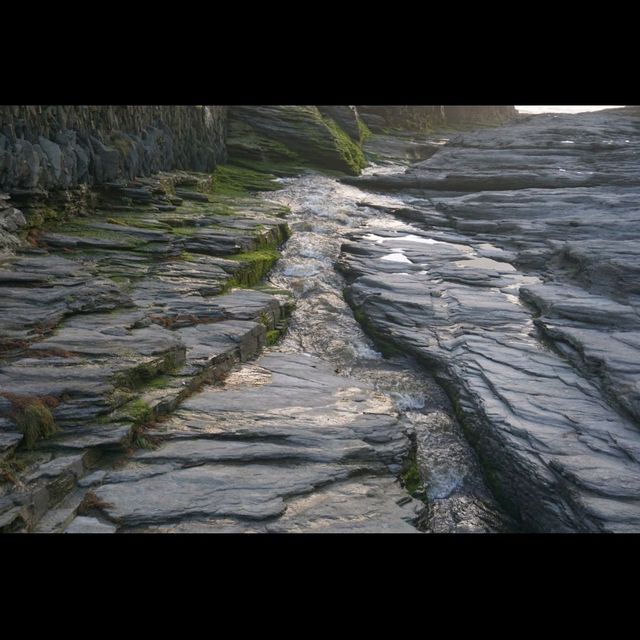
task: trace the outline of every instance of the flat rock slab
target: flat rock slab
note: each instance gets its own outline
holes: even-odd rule
[[[640,228],[637,212],[640,138],[638,118],[620,111],[572,117],[534,117],[524,123],[460,135],[429,159],[400,174],[348,180],[352,184],[399,191],[407,206],[388,211],[412,224],[409,231],[377,230],[373,224],[344,244],[340,264],[350,283],[347,294],[378,338],[415,355],[435,369],[463,414],[470,439],[483,458],[491,488],[526,530],[559,531],[640,531],[639,317],[638,277]]]
[[[231,198],[184,192],[190,201],[159,209],[152,202],[158,183],[121,190],[120,195],[137,201],[96,210],[58,224],[54,230],[34,235],[38,248],[25,244],[13,255],[3,252],[0,258],[0,389],[0,433],[0,456],[30,459],[20,477],[21,495],[33,497],[26,528],[34,528],[46,508],[54,507],[75,484],[80,472],[64,459],[71,454],[83,455],[91,448],[93,460],[104,453],[121,452],[131,446],[134,424],[169,412],[208,376],[219,378],[236,362],[251,358],[266,343],[266,332],[283,320],[281,305],[275,297],[257,291],[229,289],[236,274],[250,268],[237,254],[272,247],[287,237],[286,223],[281,219],[287,208],[258,196]],[[38,403],[48,406],[59,431],[36,444],[37,453],[49,453],[33,464],[23,446],[23,434],[18,427],[20,405]],[[49,497],[40,499],[39,486],[45,482],[52,486]],[[63,509],[50,520],[59,526],[68,513]],[[0,491],[13,495],[17,490],[5,482]],[[12,506],[0,505],[0,515]]]
[[[337,376],[328,365],[317,358],[273,352],[231,374],[223,388],[210,387],[188,399],[158,432],[165,440],[156,450],[139,452],[127,466],[107,474],[102,485],[94,489],[107,516],[125,530],[172,530],[179,531],[254,530],[257,522],[264,522],[269,531],[416,531],[411,524],[422,505],[411,499],[396,481],[389,467],[396,468],[408,451],[409,444],[390,401],[363,383]]]

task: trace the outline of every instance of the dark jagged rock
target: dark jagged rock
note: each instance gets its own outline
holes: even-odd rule
[[[379,134],[368,138],[365,142],[363,148],[368,159],[378,164],[410,164],[431,157],[440,149],[444,141],[437,142],[416,138],[414,134],[400,135],[387,135]]]
[[[342,267],[351,283],[347,295],[378,339],[417,355],[434,370],[453,398],[470,440],[480,454],[490,485],[527,531],[637,531],[640,526],[639,330],[637,197],[639,128],[636,116],[621,110],[579,116],[544,116],[499,129],[479,131],[455,138],[433,157],[402,174],[374,177],[375,187],[392,188],[406,203],[393,207],[393,213],[415,225],[403,231],[376,230],[355,236],[343,248]],[[371,184],[365,177],[356,183]]]
[[[212,170],[217,163],[225,159],[226,107],[218,106],[2,106],[0,110],[0,189],[11,191],[18,189],[66,189],[82,184],[100,184],[119,178],[129,179],[154,172],[173,169]]]

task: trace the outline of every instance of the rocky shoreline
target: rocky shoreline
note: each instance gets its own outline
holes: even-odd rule
[[[343,248],[342,267],[350,283],[347,295],[375,336],[421,358],[449,391],[468,438],[479,453],[492,489],[526,531],[637,531],[640,523],[638,397],[638,229],[636,213],[639,120],[623,110],[571,116],[537,116],[519,124],[460,135],[433,156],[402,174],[370,176],[347,180],[351,184],[410,195],[391,213],[412,224],[412,233],[379,231],[356,235]]]
[[[113,142],[110,126],[126,133],[133,145],[114,155],[113,173],[101,175],[96,155],[82,174],[50,127],[36,132],[61,147],[60,163],[52,165],[46,141],[36,141],[37,166],[13,162],[29,141],[15,125],[0,143],[0,175],[10,193],[0,198],[0,532],[346,532],[637,531],[640,527],[640,404],[637,192],[640,119],[629,109],[570,116],[533,116],[498,127],[474,128],[480,119],[498,124],[513,118],[511,108],[405,111],[386,108],[238,106],[206,116],[203,125],[216,140],[204,156],[190,144],[206,107],[190,114],[100,111],[88,144]],[[149,146],[159,139],[149,126],[175,136],[172,154],[155,157]],[[50,111],[47,121],[78,129],[87,113]],[[424,127],[450,126],[418,135],[392,129],[400,117]],[[20,121],[32,133],[47,119],[34,111]]]

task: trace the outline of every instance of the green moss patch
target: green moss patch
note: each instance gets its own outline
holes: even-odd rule
[[[166,354],[164,358],[140,364],[130,369],[116,375],[114,381],[116,387],[123,389],[138,390],[149,385],[154,379],[161,375],[175,372],[184,361],[184,351],[173,351]]]
[[[366,165],[366,162],[361,148],[330,118],[323,118],[324,123],[329,130],[334,140],[335,145],[338,152],[350,171],[348,172],[358,175]]]
[[[128,417],[136,424],[144,424],[153,420],[154,416],[153,410],[147,403],[139,399],[131,402],[124,406],[122,410],[124,415]]]
[[[258,250],[229,256],[230,259],[241,263],[240,268],[235,271],[232,277],[224,287],[225,291],[235,287],[241,287],[245,288],[252,287],[263,279],[273,266],[280,256],[279,250],[273,248],[266,248]]]
[[[373,136],[372,132],[370,130],[366,124],[362,119],[358,118],[357,123],[360,134],[360,141],[362,145],[365,141]]]
[[[266,332],[266,342],[267,346],[272,346],[277,343],[281,335],[281,330],[275,329]]]
[[[146,389],[153,390],[159,390],[164,389],[169,386],[172,380],[169,376],[164,375],[155,378],[147,383],[145,386]]]
[[[230,165],[218,165],[213,173],[212,184],[212,193],[220,195],[241,195],[253,191],[268,191],[280,189],[280,185],[274,181],[274,175],[253,170],[248,168]]]
[[[409,494],[413,495],[420,492],[423,487],[415,457],[411,457],[405,464],[405,466],[400,476],[403,485]]]

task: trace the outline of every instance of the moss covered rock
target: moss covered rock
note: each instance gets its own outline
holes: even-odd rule
[[[245,159],[264,162],[279,162],[292,163],[300,161],[305,164],[344,172],[353,175],[358,175],[366,163],[359,142],[354,141],[332,118],[322,114],[316,106],[304,105],[273,106],[232,106],[229,111],[229,127],[228,150],[231,159]]]
[[[365,126],[361,119],[355,107],[346,105],[330,105],[326,106],[318,105],[318,109],[323,116],[330,118],[336,122],[344,132],[348,134],[353,141],[359,144],[362,144],[365,131]]]

